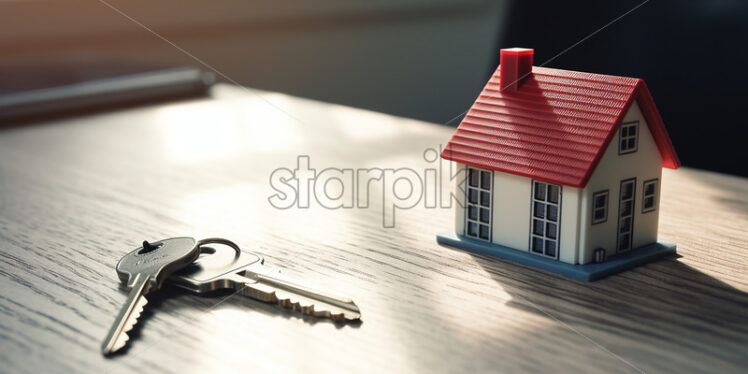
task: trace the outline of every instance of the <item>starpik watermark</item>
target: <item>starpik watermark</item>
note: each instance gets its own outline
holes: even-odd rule
[[[456,167],[455,163],[440,158],[441,146],[425,149],[421,155],[427,166],[417,169],[407,167],[393,168],[348,168],[326,167],[320,170],[312,167],[311,157],[307,155],[298,155],[295,169],[284,167],[274,169],[269,178],[270,187],[275,191],[267,200],[276,209],[306,209],[314,205],[327,209],[369,209],[375,202],[382,205],[382,225],[386,228],[395,228],[397,211],[411,209],[421,205],[428,209],[462,207],[462,200],[457,196],[464,196],[465,169]]]

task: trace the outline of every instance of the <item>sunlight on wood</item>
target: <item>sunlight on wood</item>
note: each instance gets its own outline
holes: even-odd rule
[[[240,231],[248,235],[262,231],[263,225],[262,219],[258,215],[259,205],[267,203],[256,186],[249,184],[238,184],[229,186],[218,185],[214,188],[189,195],[181,203],[180,215],[191,225],[207,235],[212,236],[233,231]]]
[[[165,146],[171,159],[180,162],[190,162],[208,160],[218,158],[224,158],[237,155],[243,146],[241,140],[242,130],[238,123],[226,112],[217,110],[206,103],[205,105],[171,105],[157,110],[157,116],[164,132]]]
[[[244,153],[270,151],[291,147],[299,143],[300,137],[294,127],[298,125],[293,119],[283,113],[267,110],[268,104],[257,98],[229,101],[217,107],[208,102],[200,103],[168,105],[158,109],[156,113],[163,132],[167,154],[174,161],[188,163],[230,158]]]

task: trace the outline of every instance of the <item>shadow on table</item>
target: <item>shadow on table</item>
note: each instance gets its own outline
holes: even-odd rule
[[[512,297],[509,306],[552,319],[586,338],[601,342],[604,346],[610,342],[627,339],[627,349],[644,350],[653,355],[673,352],[680,357],[702,357],[706,360],[718,359],[731,365],[739,363],[748,364],[745,348],[748,344],[748,294],[724,282],[679,261],[677,255],[594,282],[583,282],[541,270],[478,254],[471,254],[479,265]]]

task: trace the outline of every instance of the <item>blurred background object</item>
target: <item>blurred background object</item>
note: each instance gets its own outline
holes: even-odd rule
[[[79,1],[0,1],[0,52],[4,63],[19,65],[57,61],[71,55],[93,56],[91,60],[109,59],[138,66],[188,66],[217,71],[217,78],[244,85],[456,126],[497,65],[499,48],[520,46],[534,48],[536,65],[599,73],[644,78],[652,92],[684,165],[748,176],[741,149],[745,133],[740,101],[748,81],[746,70],[748,2],[737,0],[706,0],[700,1],[652,0],[556,58],[552,58],[643,2],[639,1],[602,2],[444,0],[318,0],[238,1],[220,0],[209,2],[171,0],[157,1],[133,0]]]
[[[147,65],[142,66],[129,64],[127,61],[99,60],[98,56],[74,55],[67,55],[53,60],[31,61],[20,64],[0,64],[0,124],[8,125],[86,112],[108,110],[130,105],[186,98],[205,95],[214,81],[213,73],[190,67],[161,68]]]

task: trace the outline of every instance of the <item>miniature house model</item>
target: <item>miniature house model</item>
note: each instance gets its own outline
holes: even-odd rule
[[[500,64],[442,152],[441,157],[455,162],[458,170],[464,170],[464,178],[458,178],[456,193],[460,202],[456,209],[455,232],[437,235],[438,243],[504,258],[584,280],[593,280],[630,268],[675,252],[675,244],[657,243],[661,174],[662,167],[679,168],[679,161],[654,102],[643,80],[532,66],[533,49],[501,49]]]

